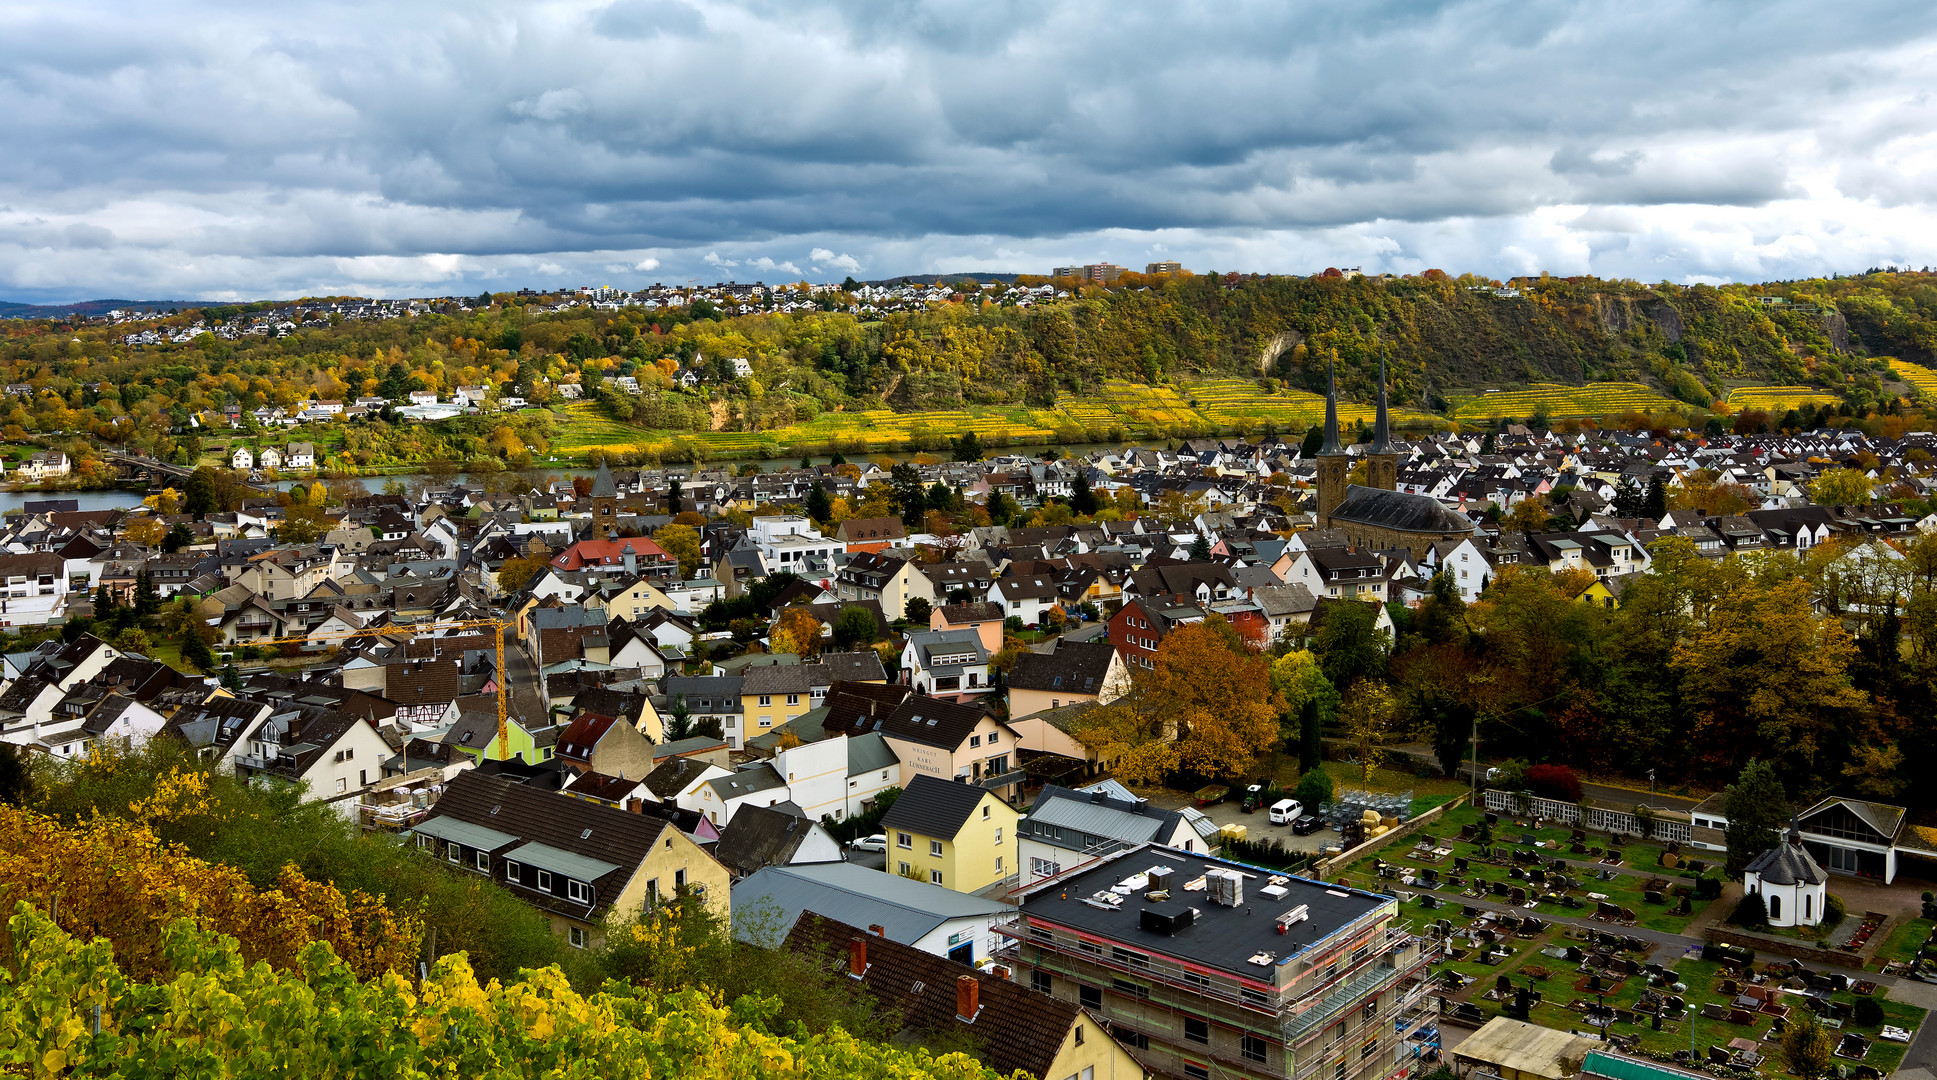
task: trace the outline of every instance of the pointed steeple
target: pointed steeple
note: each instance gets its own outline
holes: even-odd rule
[[[1324,433],[1324,444],[1319,452],[1321,456],[1341,455],[1345,452],[1340,441],[1336,399],[1335,356],[1328,365],[1328,387],[1326,395],[1326,413]]]
[[[1374,438],[1371,453],[1384,453],[1390,450],[1386,372],[1386,356],[1382,348],[1381,357]]]
[[[602,457],[598,468],[595,473],[594,481],[588,496],[590,498],[616,498],[617,494],[615,481],[606,458]]]

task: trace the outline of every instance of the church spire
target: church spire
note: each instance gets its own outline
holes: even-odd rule
[[[1326,395],[1326,413],[1323,446],[1319,452],[1321,456],[1336,455],[1345,453],[1340,442],[1337,409],[1337,400],[1334,356],[1328,366],[1328,387]]]
[[[1381,355],[1374,439],[1372,449],[1372,453],[1384,453],[1390,451],[1387,386],[1386,377],[1386,357],[1383,348]]]

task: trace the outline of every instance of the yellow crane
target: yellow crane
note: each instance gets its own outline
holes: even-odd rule
[[[483,628],[491,628],[496,654],[497,691],[495,695],[497,714],[497,758],[509,758],[508,742],[507,701],[510,680],[505,666],[504,633],[514,624],[508,619],[473,619],[387,626],[369,629],[273,638],[260,638],[234,642],[232,647],[312,643],[320,641],[369,637],[415,637],[431,631]]]

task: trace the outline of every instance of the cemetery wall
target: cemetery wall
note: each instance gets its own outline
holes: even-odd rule
[[[1364,856],[1372,853],[1399,839],[1409,837],[1424,830],[1454,808],[1465,805],[1470,797],[1460,794],[1450,801],[1409,819],[1383,835],[1369,839],[1329,859],[1316,861],[1312,864],[1311,877],[1329,879],[1335,869],[1342,869]]]

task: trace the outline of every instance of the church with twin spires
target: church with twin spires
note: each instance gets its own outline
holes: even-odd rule
[[[1437,542],[1467,538],[1476,531],[1473,522],[1427,496],[1397,491],[1398,455],[1390,442],[1385,357],[1381,355],[1374,439],[1360,459],[1365,465],[1363,485],[1348,482],[1356,461],[1340,440],[1335,370],[1328,372],[1324,443],[1317,456],[1317,528],[1341,530],[1353,547],[1373,550],[1408,549],[1414,557],[1421,557]]]

